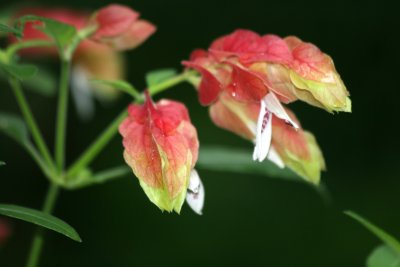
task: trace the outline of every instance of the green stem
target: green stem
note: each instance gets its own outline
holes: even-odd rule
[[[35,234],[31,247],[30,252],[26,266],[27,267],[34,267],[38,266],[38,264],[40,257],[41,252],[43,245],[44,238],[43,234],[44,234],[43,228],[38,227]],[[51,214],[54,208],[58,194],[59,194],[59,188],[56,184],[51,184],[49,189],[48,190],[45,201],[43,206],[42,211],[46,213]]]
[[[192,76],[196,74],[196,72],[194,71],[186,71],[181,74],[174,77],[163,82],[148,88],[150,95],[155,95],[164,91],[180,83],[186,81]]]
[[[37,39],[39,40],[34,40],[19,42],[15,43],[8,47],[6,51],[6,55],[8,59],[12,59],[13,56],[20,50],[25,48],[40,47],[50,47],[54,45],[54,43],[49,41],[43,40]]]
[[[77,174],[84,168],[94,160],[99,153],[110,141],[113,137],[117,134],[119,126],[124,119],[128,114],[126,110],[125,110],[119,114],[103,132],[75,162],[69,169],[66,176],[72,178]],[[192,71],[187,71],[170,79],[149,88],[148,88],[150,95],[155,95],[184,81],[186,81],[192,76],[197,73]],[[139,99],[135,99],[138,101],[142,101],[142,97]]]
[[[61,65],[61,75],[59,89],[59,95],[57,116],[56,125],[55,153],[55,158],[57,167],[60,173],[61,173],[64,167],[65,163],[65,151],[67,118],[68,104],[68,88],[70,72],[70,61],[62,60]]]
[[[125,165],[123,166],[116,167],[106,170],[102,171],[93,175],[94,176],[89,179],[87,179],[76,184],[72,184],[68,189],[72,189],[74,190],[79,189],[96,184],[101,184],[109,181],[112,180],[123,177],[132,172],[130,168]]]
[[[14,78],[10,78],[10,84],[12,88],[19,106],[23,115],[32,134],[34,140],[38,148],[48,165],[52,168],[54,168],[54,164],[47,146],[44,141],[43,137],[38,127],[35,119],[22,90],[21,84],[18,80]]]
[[[76,161],[70,168],[67,173],[67,177],[73,177],[78,173],[90,163],[91,163],[98,154],[108,143],[115,135],[118,131],[119,126],[124,119],[125,119],[128,114],[126,110],[122,111],[102,133],[89,147]]]

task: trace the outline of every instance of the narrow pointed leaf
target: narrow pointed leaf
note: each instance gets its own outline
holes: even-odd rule
[[[2,32],[15,34],[14,35],[19,38],[22,37],[22,31],[16,28],[11,27],[7,25],[0,23],[0,31]]]
[[[400,254],[396,254],[391,248],[386,245],[381,245],[376,248],[373,251],[369,256],[367,260],[367,267],[400,267]]]
[[[265,175],[269,177],[282,178],[301,181],[302,179],[287,168],[281,169],[274,164],[268,161],[261,163],[252,161],[252,152],[244,149],[236,149],[221,147],[202,147],[200,150],[199,159],[197,163],[197,168],[216,171],[225,171],[246,174],[252,174]]]
[[[0,132],[2,132],[7,135],[13,139],[17,142],[24,146],[28,143],[29,143],[29,136],[27,127],[23,120],[19,117],[18,116],[4,113],[0,113]]]
[[[177,74],[177,71],[174,69],[169,69],[161,69],[152,71],[146,74],[146,82],[148,87],[151,87],[156,85],[170,78],[171,78]]]
[[[6,216],[18,219],[35,224],[42,227],[52,230],[68,237],[77,242],[82,242],[81,238],[74,228],[73,228],[68,224],[60,219],[54,216],[44,213],[40,211],[24,207],[14,205],[6,204],[0,204],[0,214]]]
[[[93,83],[94,83],[106,85],[111,87],[114,89],[119,90],[128,94],[136,98],[140,97],[140,94],[132,85],[125,81],[121,80],[102,80],[94,79],[90,81]]]
[[[357,221],[378,237],[380,239],[389,247],[398,254],[400,255],[400,242],[386,232],[370,222],[359,215],[352,211],[345,211],[344,213],[350,217]]]
[[[33,77],[37,74],[38,70],[36,66],[29,64],[14,64],[16,63],[10,64],[6,64],[0,63],[0,69],[1,69],[6,73],[18,79],[19,80],[25,80]]]

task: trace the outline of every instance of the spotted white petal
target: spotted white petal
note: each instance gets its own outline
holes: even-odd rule
[[[202,215],[202,211],[204,204],[205,192],[204,187],[196,170],[193,169],[190,176],[189,185],[186,196],[186,201],[193,211],[199,215]]]
[[[282,119],[296,129],[299,129],[299,125],[293,120],[290,117],[275,94],[272,92],[270,92],[263,98],[262,102],[265,102],[266,108],[270,111],[278,118]]]
[[[253,160],[261,162],[267,157],[271,143],[272,133],[272,113],[267,109],[264,101],[261,101],[261,106],[259,115],[257,123],[257,130],[256,135],[255,146],[253,154]]]
[[[282,169],[286,166],[285,165],[283,161],[273,146],[271,146],[267,157],[268,157],[269,160],[275,164],[280,168]]]
[[[85,121],[89,120],[93,117],[95,110],[95,105],[93,96],[90,85],[89,79],[85,70],[80,65],[76,65],[72,68],[71,79],[71,87],[72,95],[77,111],[78,115],[81,119]]]

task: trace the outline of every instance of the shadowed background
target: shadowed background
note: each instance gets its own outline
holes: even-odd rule
[[[374,236],[341,213],[345,208],[355,210],[400,238],[399,192],[400,188],[398,151],[400,147],[396,129],[397,100],[400,95],[397,82],[399,57],[397,48],[399,22],[396,8],[388,1],[272,1],[252,0],[231,2],[210,0],[195,1],[153,0],[124,2],[140,12],[143,17],[158,25],[158,32],[139,48],[126,54],[129,61],[128,80],[140,88],[144,87],[144,74],[153,69],[171,67],[181,69],[180,61],[187,58],[194,48],[206,48],[215,38],[239,28],[247,28],[262,33],[274,33],[281,36],[294,35],[315,44],[332,57],[350,93],[353,104],[353,113],[332,115],[302,103],[292,105],[304,127],[314,133],[324,153],[329,171],[321,175],[332,196],[332,204],[326,204],[314,190],[305,184],[258,176],[200,171],[206,190],[206,201],[203,217],[196,216],[186,205],[180,215],[161,213],[147,198],[133,175],[106,184],[71,192],[63,191],[54,214],[68,222],[81,234],[84,241],[81,245],[52,232],[47,232],[41,266],[204,266],[225,266],[362,267],[369,252],[380,242]],[[33,162],[18,145],[0,135],[0,159],[8,163],[0,169],[0,202],[40,208],[48,184]],[[199,105],[195,90],[187,83],[156,97],[167,97],[186,102],[193,122],[197,127],[201,144],[220,145],[251,148],[251,144],[230,133],[215,127],[208,118],[207,109]],[[73,161],[87,145],[130,101],[125,96],[114,105],[107,107],[98,106],[95,119],[88,123],[79,122],[71,102],[67,150],[69,164]],[[23,266],[34,230],[32,225],[11,219],[13,234],[6,247],[0,250],[0,266]],[[36,116],[48,142],[52,146],[55,114],[55,99],[46,98],[27,92]],[[121,139],[118,135],[92,165],[95,171],[123,164]],[[93,10],[111,2],[105,1],[30,1],[45,6],[63,6]],[[0,83],[0,110],[19,113],[8,85]],[[2,0],[1,9],[9,5]]]

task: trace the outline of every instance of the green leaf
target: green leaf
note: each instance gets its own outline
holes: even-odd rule
[[[369,256],[367,260],[367,267],[400,267],[400,255],[394,252],[391,248],[386,245],[381,245],[374,249],[374,250]]]
[[[40,71],[34,76],[23,81],[24,87],[25,88],[39,94],[43,96],[50,97],[55,95],[57,91],[57,79],[55,75],[49,71],[44,69],[40,68]]]
[[[18,116],[4,113],[0,113],[0,132],[2,132],[10,137],[22,145],[25,146],[29,143],[29,134],[26,125],[23,120],[19,117]]]
[[[79,181],[79,178],[75,184],[71,184],[71,189],[76,189],[94,185],[101,184],[120,178],[124,177],[128,174],[132,173],[132,171],[129,167],[125,166],[118,166],[120,167],[115,167],[110,169],[104,170],[94,174],[91,174],[91,176]]]
[[[2,166],[6,165],[6,163],[2,161],[0,161],[0,166]]]
[[[271,162],[269,160],[262,163],[252,161],[252,152],[247,150],[221,147],[201,147],[199,155],[199,159],[197,163],[198,168],[216,171],[232,172],[246,174],[257,174],[275,178],[283,178],[292,180],[303,181],[301,178],[287,168],[281,169]]]
[[[24,28],[26,22],[35,21],[39,21],[43,23],[43,25],[37,26],[37,29],[41,31],[54,40],[58,47],[61,52],[70,44],[71,44],[77,33],[77,31],[75,27],[71,25],[60,22],[56,20],[51,19],[38,16],[31,15],[27,15],[19,18],[16,22],[16,28],[22,32]]]
[[[10,75],[20,80],[25,80],[33,77],[37,74],[38,70],[36,66],[29,64],[18,64],[12,63],[8,64],[0,63],[0,68],[9,75]]]
[[[0,204],[0,214],[3,215],[14,218],[29,222],[37,225],[54,231],[64,235],[68,237],[77,242],[82,242],[81,238],[74,228],[73,229],[70,225],[56,217],[42,212],[37,210],[19,206],[7,204]]]
[[[173,77],[173,76],[177,75],[177,71],[174,69],[169,68],[167,69],[161,69],[152,71],[147,73],[146,76],[146,82],[148,87],[151,87],[156,85],[168,79]]]
[[[20,29],[14,28],[4,24],[0,23],[0,31],[3,32],[7,33],[11,33],[18,37],[19,38],[23,37],[22,36],[22,31]]]
[[[141,97],[140,93],[129,83],[125,81],[121,80],[104,80],[94,79],[90,81],[94,83],[95,83],[109,86],[114,89],[119,90],[128,94],[134,97],[134,98],[138,98]]]
[[[359,215],[352,211],[345,211],[344,213],[350,217],[357,221],[374,234],[380,239],[389,247],[398,254],[400,255],[400,242],[386,232],[370,222]]]

